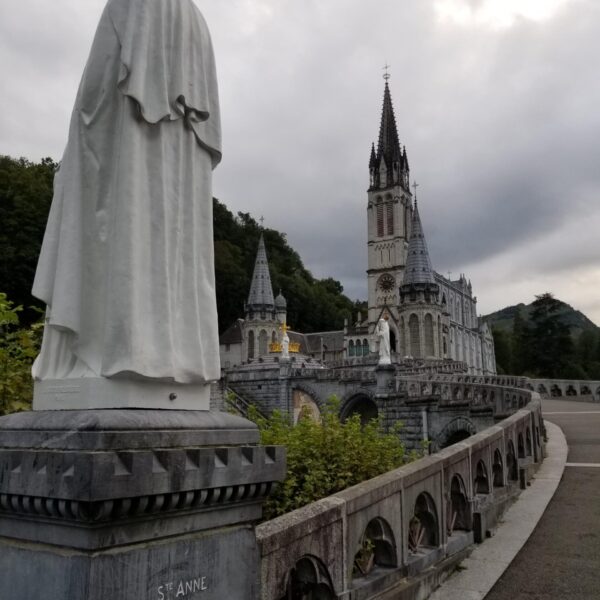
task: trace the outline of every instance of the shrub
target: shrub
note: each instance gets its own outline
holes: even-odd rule
[[[332,397],[322,412],[321,422],[316,421],[307,413],[302,413],[296,426],[287,414],[275,410],[270,418],[261,417],[255,409],[251,410],[249,416],[259,427],[262,445],[284,445],[287,449],[287,475],[285,480],[268,499],[264,507],[264,518],[269,519],[295,509],[400,466],[416,458],[418,453],[407,453],[399,436],[400,422],[388,432],[383,429],[381,419],[374,419],[362,426],[360,416],[356,414],[342,422],[339,417],[340,402]]]

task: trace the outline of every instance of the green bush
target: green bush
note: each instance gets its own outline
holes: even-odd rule
[[[249,418],[258,424],[262,445],[281,445],[287,447],[287,475],[285,480],[268,499],[264,507],[264,518],[269,519],[295,509],[400,466],[418,457],[417,453],[407,453],[399,435],[400,423],[390,431],[384,432],[380,418],[361,426],[360,416],[356,414],[342,422],[339,417],[339,401],[332,397],[323,411],[320,423],[304,412],[295,426],[287,414],[275,411],[270,418],[261,417],[255,409],[250,411]]]
[[[33,391],[33,381],[31,375],[31,366],[39,351],[43,323],[39,322],[27,328],[19,328],[19,314],[22,310],[22,306],[14,306],[4,293],[0,293],[0,415],[27,410],[31,409],[31,403]]]

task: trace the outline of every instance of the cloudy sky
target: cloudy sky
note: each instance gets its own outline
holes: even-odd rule
[[[224,140],[224,160],[215,175],[215,194],[233,210],[265,217],[265,225],[283,231],[314,275],[338,278],[351,298],[366,298],[366,194],[370,145],[377,137],[383,90],[383,64],[390,63],[390,84],[401,142],[407,146],[412,178],[418,180],[421,213],[434,267],[440,272],[465,273],[472,281],[482,315],[515,302],[531,302],[535,294],[550,291],[600,324],[600,8],[599,0],[229,0],[196,0],[211,29],[219,74]],[[0,0],[0,61],[4,82],[0,96],[0,153],[36,159],[62,156],[74,97],[104,0]]]

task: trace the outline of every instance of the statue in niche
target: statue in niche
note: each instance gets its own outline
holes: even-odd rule
[[[212,227],[212,171],[221,160],[221,132],[215,63],[209,32],[203,17],[191,0],[109,0],[101,17],[76,98],[66,149],[54,185],[54,195],[32,292],[48,305],[42,350],[32,369],[37,382],[93,378],[139,380],[203,385],[220,377]]]
[[[379,365],[391,365],[390,333],[390,330],[388,320],[389,318],[387,314],[380,318],[376,327],[376,334],[378,339]]]

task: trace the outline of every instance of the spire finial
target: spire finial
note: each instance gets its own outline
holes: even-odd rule
[[[259,220],[260,221],[260,225],[261,229],[264,229],[264,216],[261,216]]]
[[[416,207],[417,205],[417,188],[418,188],[420,184],[419,184],[415,181],[412,186],[414,190],[414,201]]]
[[[385,72],[383,76],[383,79],[387,82],[391,78],[391,74],[390,76],[389,71],[390,65],[386,63],[383,68],[383,69]]]

